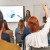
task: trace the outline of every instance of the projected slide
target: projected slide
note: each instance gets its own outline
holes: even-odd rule
[[[7,22],[17,22],[21,19],[23,18],[23,6],[0,6],[0,11],[2,11],[4,18]]]

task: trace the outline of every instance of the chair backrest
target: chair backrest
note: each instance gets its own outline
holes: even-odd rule
[[[30,50],[50,50],[50,45],[49,47],[39,48],[30,47]]]

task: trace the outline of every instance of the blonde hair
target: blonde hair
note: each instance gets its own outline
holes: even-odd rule
[[[18,24],[19,32],[21,34],[22,34],[24,30],[25,25],[24,24],[24,20],[22,19],[18,21],[20,22]]]

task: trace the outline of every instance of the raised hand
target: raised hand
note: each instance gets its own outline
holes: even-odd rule
[[[46,5],[42,5],[44,11],[46,15],[46,19],[49,15],[48,14],[48,10]]]

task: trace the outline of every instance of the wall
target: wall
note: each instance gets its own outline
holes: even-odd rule
[[[25,6],[25,12],[28,8],[30,10],[31,14],[31,15],[35,15],[34,12],[34,5],[40,5],[40,4],[39,0],[0,0],[0,6],[4,6],[7,5],[5,6],[16,5],[21,5]],[[11,31],[12,29],[15,34],[15,28],[16,28],[18,23],[8,23],[9,29],[10,27]],[[43,0],[41,1],[49,6],[49,2],[50,0]],[[42,18],[40,21],[40,25],[42,23],[41,20],[42,22]],[[40,19],[39,16],[38,18]],[[40,11],[39,9],[38,11]]]

